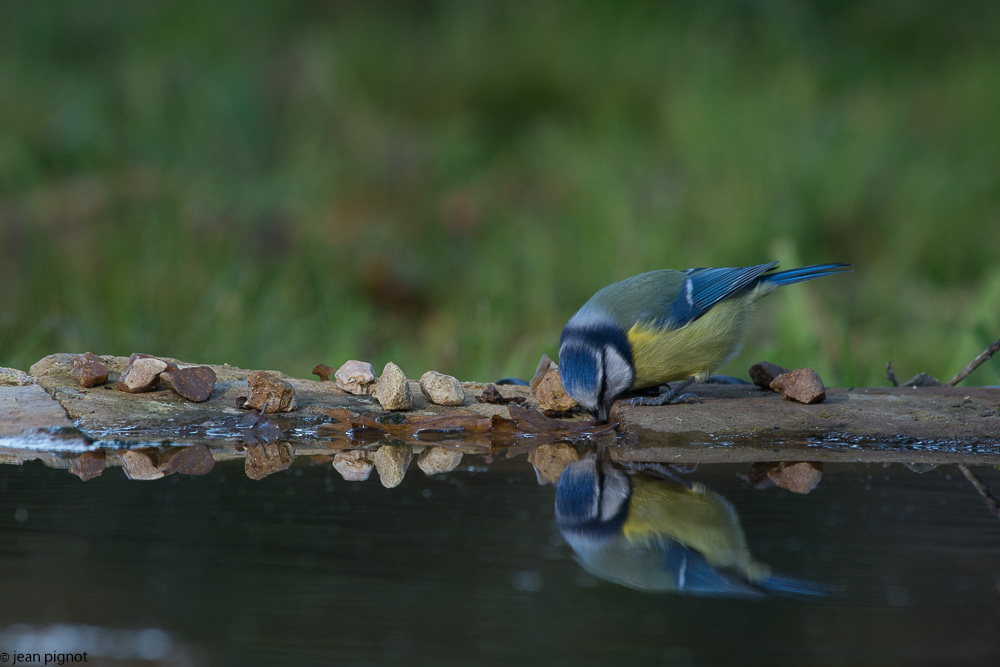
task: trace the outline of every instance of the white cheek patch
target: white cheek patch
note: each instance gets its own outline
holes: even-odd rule
[[[610,398],[627,391],[632,385],[634,378],[633,370],[630,364],[614,346],[606,345],[603,350],[604,354],[604,370],[606,381],[605,397]]]
[[[625,474],[621,471],[610,466],[601,466],[604,477],[603,492],[600,499],[600,520],[608,521],[619,515],[624,505],[628,502],[630,490],[630,484]]]

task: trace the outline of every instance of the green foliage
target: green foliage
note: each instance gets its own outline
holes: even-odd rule
[[[150,353],[307,375],[314,364],[356,358],[397,362],[414,378],[430,367],[469,379],[531,374],[541,352],[555,356],[560,327],[591,293],[608,283],[653,268],[848,261],[856,272],[790,288],[764,300],[742,356],[726,370],[738,375],[758,359],[814,367],[829,384],[884,384],[884,362],[892,360],[902,380],[922,370],[947,380],[1000,334],[1000,95],[995,27],[1000,24],[1000,4],[807,2],[725,3],[424,2],[420,3],[121,3],[7,2],[0,16],[0,352],[0,364],[24,368],[49,352]],[[991,361],[971,378],[972,383],[1000,384],[1000,366]]]

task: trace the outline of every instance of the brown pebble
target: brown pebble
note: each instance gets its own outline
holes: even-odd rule
[[[165,474],[178,473],[192,475],[206,475],[213,469],[215,461],[207,446],[202,444],[188,446],[171,448],[159,454],[157,467]]]
[[[765,389],[770,389],[771,382],[778,376],[789,372],[789,370],[783,367],[768,361],[761,361],[751,366],[748,371],[750,377],[754,384]]]
[[[372,394],[378,401],[384,410],[398,411],[411,410],[414,404],[413,394],[408,381],[404,373],[398,365],[388,362],[385,366],[382,374],[372,389]]]
[[[208,366],[199,366],[181,369],[174,371],[166,371],[160,374],[161,383],[188,400],[195,402],[204,402],[209,398],[214,388],[216,380],[216,372]]]
[[[542,410],[558,412],[567,412],[577,405],[576,401],[568,395],[562,383],[558,369],[553,369],[546,373],[534,390],[535,397]]]
[[[262,371],[258,371],[251,374],[248,379],[248,386],[250,394],[243,406],[246,409],[252,409],[261,410],[266,402],[266,413],[272,413],[286,411],[292,411],[295,407],[295,392],[293,386],[288,382],[279,378],[274,374]]]
[[[430,402],[438,405],[451,406],[463,405],[465,397],[464,391],[459,381],[452,376],[443,374],[436,371],[428,371],[419,378],[419,385],[422,393]]]
[[[312,371],[312,373],[320,378],[320,381],[329,381],[330,374],[334,372],[333,368],[325,364],[320,364],[316,365]]]
[[[552,370],[556,370],[559,368],[552,359],[543,353],[536,368],[535,374],[529,382],[529,386],[532,392],[535,392],[538,385],[547,374]]]
[[[84,354],[76,358],[73,362],[71,373],[79,382],[84,387],[92,387],[104,384],[107,380],[108,372],[108,368],[101,358],[88,351]]]
[[[826,397],[824,385],[817,373],[812,368],[801,368],[790,372],[779,375],[770,384],[770,388],[782,393],[783,397],[787,399],[809,404],[823,401]]]
[[[496,386],[489,383],[486,387],[476,399],[478,403],[504,405],[512,403],[520,404],[526,402],[526,398],[522,396],[505,396],[498,390]]]
[[[73,474],[77,475],[81,480],[86,481],[101,475],[105,468],[106,462],[106,453],[101,449],[84,452],[75,458],[69,459],[68,464],[69,471]]]
[[[334,375],[338,388],[350,394],[362,396],[369,395],[376,381],[374,369],[370,363],[357,360],[350,360],[341,365]]]
[[[155,357],[144,356],[131,360],[116,384],[118,390],[130,393],[140,393],[156,390],[159,385],[159,377],[162,372],[168,369],[168,363]]]
[[[132,480],[153,480],[162,478],[164,474],[157,466],[157,453],[155,449],[149,448],[119,451],[118,456],[122,463],[123,470],[128,478]]]
[[[794,463],[788,462],[781,462],[771,467],[766,475],[778,486],[798,494],[807,494],[816,487],[822,478],[823,463],[801,462]]]

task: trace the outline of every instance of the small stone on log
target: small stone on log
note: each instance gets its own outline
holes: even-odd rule
[[[243,406],[246,409],[252,409],[261,410],[266,402],[266,413],[285,412],[294,410],[296,404],[294,388],[291,384],[279,378],[274,374],[262,371],[258,371],[251,374],[248,379],[249,396]]]
[[[71,373],[79,382],[84,387],[88,388],[104,384],[107,380],[108,372],[108,367],[100,358],[88,351],[84,354],[76,358],[73,362]]]
[[[421,391],[430,402],[438,405],[451,406],[463,405],[465,397],[464,391],[459,381],[452,376],[443,374],[436,371],[428,371],[422,375],[419,381]]]
[[[461,462],[464,454],[458,449],[441,446],[429,446],[419,456],[417,462],[418,467],[427,475],[441,474],[449,472],[455,469]]]
[[[823,401],[826,397],[824,385],[817,373],[812,368],[800,368],[788,373],[782,374],[775,378],[770,384],[771,389],[781,392],[784,398],[807,404],[810,404]]]
[[[379,402],[384,410],[410,410],[413,406],[413,396],[407,379],[400,367],[390,361],[385,367],[381,376],[374,386],[372,394]]]
[[[367,395],[371,393],[372,387],[376,381],[373,367],[370,363],[356,360],[348,360],[335,372],[335,380],[338,387],[345,392],[355,395]]]
[[[535,397],[541,409],[550,411],[565,412],[570,410],[577,405],[576,401],[568,395],[562,383],[558,369],[554,369],[547,372],[534,389]]]
[[[333,466],[345,481],[364,481],[368,479],[374,466],[372,453],[364,450],[347,450],[349,451],[338,452],[334,457],[333,462]]]
[[[756,386],[766,389],[770,389],[771,382],[780,375],[791,372],[789,370],[776,364],[766,361],[761,361],[751,366],[748,371],[750,378]]]
[[[208,366],[199,366],[170,371],[165,371],[160,374],[160,379],[163,384],[188,400],[195,402],[204,402],[209,398],[214,388],[216,380],[216,372]]]
[[[559,368],[551,358],[544,354],[543,354],[536,368],[535,374],[529,382],[530,389],[534,392],[538,385],[550,370],[556,370]]]
[[[334,372],[333,368],[325,364],[320,363],[316,365],[312,371],[313,374],[318,376],[321,382],[328,381],[330,374]]]
[[[385,488],[393,488],[399,485],[402,481],[413,455],[412,447],[408,445],[383,445],[374,453],[374,465],[380,477],[380,481]]]
[[[117,389],[129,393],[139,393],[151,391],[158,387],[160,374],[168,368],[168,363],[155,357],[141,357],[131,361],[117,382]]]

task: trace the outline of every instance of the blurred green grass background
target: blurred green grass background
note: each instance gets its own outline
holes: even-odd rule
[[[350,358],[399,363],[412,378],[431,368],[472,380],[531,375],[542,352],[555,357],[562,324],[595,290],[615,280],[655,268],[850,261],[856,272],[782,290],[762,303],[742,355],[724,370],[743,376],[749,363],[766,358],[790,367],[811,365],[832,385],[884,384],[885,362],[892,360],[902,380],[922,370],[947,380],[1000,334],[1000,3],[739,1],[716,3],[459,2],[3,2],[0,14],[0,365],[24,368],[50,352],[155,353],[193,361],[279,369],[304,378],[319,361],[335,366]],[[1000,384],[996,359],[969,378],[969,384]]]

